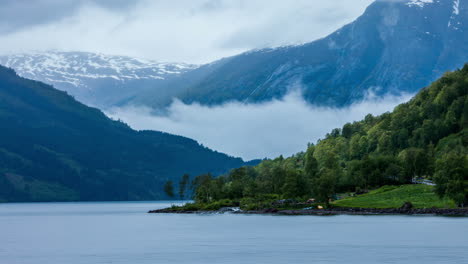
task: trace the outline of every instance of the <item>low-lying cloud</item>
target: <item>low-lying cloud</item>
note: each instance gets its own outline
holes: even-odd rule
[[[236,102],[232,102],[217,106],[204,106],[197,103],[188,105],[176,100],[172,104],[169,108],[166,115],[155,115],[151,109],[146,107],[135,107],[115,108],[106,112],[110,117],[124,121],[136,130],[158,130],[195,139],[202,144],[210,148],[247,160],[259,158],[273,158],[280,155],[289,156],[306,149],[307,143],[316,141],[334,128],[342,127],[345,123],[362,119],[369,113],[376,115],[392,110],[398,104],[407,101],[410,97],[409,95],[399,96],[387,96],[380,98],[369,96],[363,101],[344,108],[333,108],[312,106],[305,102],[301,95],[297,93],[291,93],[282,99],[259,104],[251,104]]]

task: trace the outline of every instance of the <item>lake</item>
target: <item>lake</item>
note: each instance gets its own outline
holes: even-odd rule
[[[7,264],[52,264],[127,263],[131,264],[148,263],[270,263],[456,263],[468,263],[468,218],[420,216],[291,216],[218,214],[202,215],[146,214],[148,210],[170,206],[169,202],[97,202],[93,203],[26,203],[0,204],[0,264]]]

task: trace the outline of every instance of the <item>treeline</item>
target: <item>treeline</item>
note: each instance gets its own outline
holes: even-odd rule
[[[305,199],[312,197],[323,202],[327,202],[338,192],[360,192],[386,185],[397,185],[411,183],[416,179],[431,179],[437,184],[435,190],[440,197],[447,197],[454,200],[460,206],[468,203],[468,65],[461,70],[447,74],[427,88],[422,89],[412,100],[396,107],[392,113],[388,113],[375,117],[369,114],[362,121],[346,124],[340,129],[335,129],[315,144],[310,144],[306,152],[297,154],[289,158],[280,157],[273,160],[266,160],[254,167],[244,167],[232,170],[229,174],[221,177],[214,177],[208,174],[198,176],[192,181],[193,197],[196,202],[204,203],[228,199],[234,200],[249,199],[261,200],[266,197],[297,198]]]

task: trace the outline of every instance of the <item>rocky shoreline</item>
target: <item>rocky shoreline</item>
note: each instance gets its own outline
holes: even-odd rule
[[[333,208],[320,210],[316,209],[304,210],[280,210],[273,208],[262,210],[244,211],[239,209],[229,208],[223,208],[219,210],[211,211],[175,211],[169,208],[165,209],[152,210],[147,213],[166,213],[189,214],[217,213],[252,214],[262,214],[285,215],[363,215],[426,215],[449,216],[468,216],[468,209],[447,209],[433,208],[415,209],[393,208],[384,209],[366,208]]]

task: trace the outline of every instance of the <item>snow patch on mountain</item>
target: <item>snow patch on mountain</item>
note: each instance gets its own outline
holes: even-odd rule
[[[44,82],[66,92],[85,104],[103,109],[116,105],[123,104],[143,91],[156,90],[160,93],[164,93],[168,88],[164,84],[191,70],[196,69],[198,65],[179,63],[165,63],[122,56],[115,56],[85,52],[68,52],[50,51],[48,52],[41,52],[0,56],[0,64],[12,68],[22,77]]]
[[[423,7],[427,4],[430,4],[435,2],[432,0],[410,0],[410,1],[406,3],[406,5],[411,7],[414,6],[418,6],[422,8]]]
[[[458,30],[460,25],[461,25],[461,22],[457,21],[455,21],[460,13],[460,0],[454,0],[452,8],[453,8],[452,14],[450,17],[448,24],[448,28],[453,28],[454,30]]]
[[[164,63],[122,56],[113,56],[101,54],[81,52],[43,52],[39,53],[17,54],[4,56],[0,56],[0,64],[15,69],[19,75],[25,77],[47,82],[52,84],[59,83],[65,83],[77,87],[82,86],[87,87],[86,83],[83,79],[113,79],[119,81],[136,80],[140,79],[155,80],[159,79],[163,80],[172,75],[178,75],[198,67],[197,65],[178,63]]]
[[[459,15],[459,10],[460,0],[454,0],[453,9],[453,14],[455,15]]]

